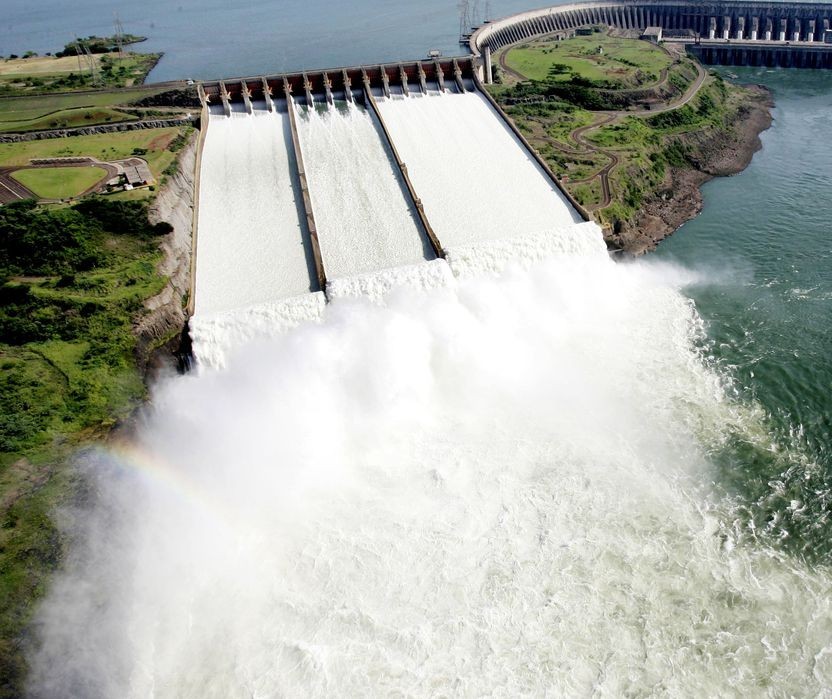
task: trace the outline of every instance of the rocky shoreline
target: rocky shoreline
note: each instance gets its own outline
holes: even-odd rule
[[[771,110],[773,102],[769,89],[758,85],[745,86],[749,98],[738,108],[732,121],[727,128],[685,136],[684,140],[691,149],[691,168],[669,167],[662,186],[645,200],[637,217],[618,232],[607,237],[609,247],[637,256],[655,249],[659,243],[701,212],[703,204],[700,187],[706,182],[716,177],[734,175],[746,169],[754,154],[762,147],[760,134],[769,128],[772,122]]]
[[[133,331],[137,339],[136,361],[148,384],[159,371],[172,370],[183,341],[183,330],[186,326],[188,315],[184,307],[190,288],[193,212],[195,197],[195,168],[200,131],[195,131],[179,155],[177,172],[169,177],[160,189],[149,211],[150,223],[164,221],[172,225],[172,231],[161,240],[160,248],[163,255],[158,271],[169,279],[162,292],[144,302],[146,311]]]

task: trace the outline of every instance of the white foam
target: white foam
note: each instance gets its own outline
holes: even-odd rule
[[[193,352],[199,367],[215,369],[223,368],[235,351],[255,341],[278,336],[302,323],[319,320],[323,314],[326,301],[323,292],[316,292],[286,299],[254,305],[241,309],[210,314],[196,314],[190,320],[189,326],[193,347]]]
[[[332,300],[348,297],[363,297],[378,302],[394,290],[403,287],[416,290],[428,290],[452,285],[454,281],[450,268],[444,260],[439,259],[370,273],[337,279],[328,283],[327,290],[328,295]]]
[[[487,273],[498,274],[511,264],[526,268],[545,259],[555,257],[574,256],[581,257],[606,253],[606,249],[599,226],[593,222],[584,222],[564,226],[551,230],[472,244],[450,247],[445,250],[447,262],[457,277],[472,277]]]
[[[740,413],[695,348],[702,327],[691,305],[663,275],[642,264],[614,265],[601,250],[587,255],[561,255],[519,271],[459,281],[451,287],[395,296],[383,305],[360,299],[331,304],[322,323],[308,323],[229,358],[226,369],[158,386],[135,452],[102,454],[88,465],[96,507],[72,519],[74,548],[37,618],[43,644],[31,659],[34,696],[195,698],[417,696],[513,696],[774,695],[822,696],[832,684],[830,575],[759,544],[735,541],[730,506],[709,491],[708,447],[739,426]]]

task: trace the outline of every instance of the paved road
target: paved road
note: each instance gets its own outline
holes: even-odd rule
[[[25,199],[37,199],[36,195],[12,177],[10,173],[19,168],[0,168],[0,204],[6,204]]]
[[[76,159],[72,162],[62,161],[60,159],[46,160],[37,164],[7,167],[0,168],[0,204],[6,204],[25,199],[41,199],[37,195],[12,177],[12,173],[19,170],[30,169],[64,167],[82,167],[86,165],[93,165],[104,170],[106,174],[94,184],[76,196],[83,196],[99,190],[109,180],[119,175],[122,169],[111,163],[99,161],[93,157],[85,159]],[[144,161],[134,158],[119,163],[133,164]]]

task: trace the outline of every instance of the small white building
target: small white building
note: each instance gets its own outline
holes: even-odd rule
[[[640,38],[651,42],[655,44],[659,44],[662,39],[662,27],[658,26],[651,27],[647,27],[641,35]]]

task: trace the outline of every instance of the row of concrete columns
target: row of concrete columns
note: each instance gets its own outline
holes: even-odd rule
[[[760,40],[767,41],[804,41],[808,43],[821,42],[830,29],[830,18],[817,18],[761,17],[756,15],[735,17],[726,15],[719,17],[713,17],[709,19],[707,35],[709,39],[719,38],[752,41]]]
[[[798,12],[789,8],[779,9],[768,4],[756,8],[751,4],[745,7],[727,6],[721,14],[713,14],[712,8],[681,5],[638,4],[602,5],[589,4],[585,7],[570,5],[562,9],[554,6],[545,15],[529,16],[520,15],[517,22],[513,22],[489,32],[480,48],[488,45],[493,50],[534,37],[596,24],[609,25],[625,29],[643,29],[648,26],[661,26],[664,30],[691,31],[704,37],[755,41],[766,40],[822,42],[832,20],[832,8]]]
[[[289,75],[228,80],[200,84],[201,96],[205,104],[221,104],[226,115],[231,116],[233,103],[242,102],[246,112],[252,113],[252,101],[265,99],[267,110],[274,111],[272,96],[273,87],[279,81],[281,85],[288,79],[291,89],[311,107],[323,97],[328,104],[333,104],[336,93],[343,91],[348,102],[353,100],[352,85],[360,71],[361,81],[365,78],[372,81],[375,87],[380,87],[385,96],[391,96],[391,85],[400,86],[404,96],[415,92],[428,93],[428,82],[436,82],[439,91],[445,92],[446,82],[455,83],[459,92],[466,92],[465,77],[473,74],[473,62],[467,58],[452,59],[381,65],[374,67],[358,67],[333,71],[307,72]]]
[[[689,45],[688,49],[704,63],[709,64],[736,66],[758,66],[826,69],[832,68],[832,51],[817,51],[794,46],[784,47],[769,46],[750,48],[739,46]]]

